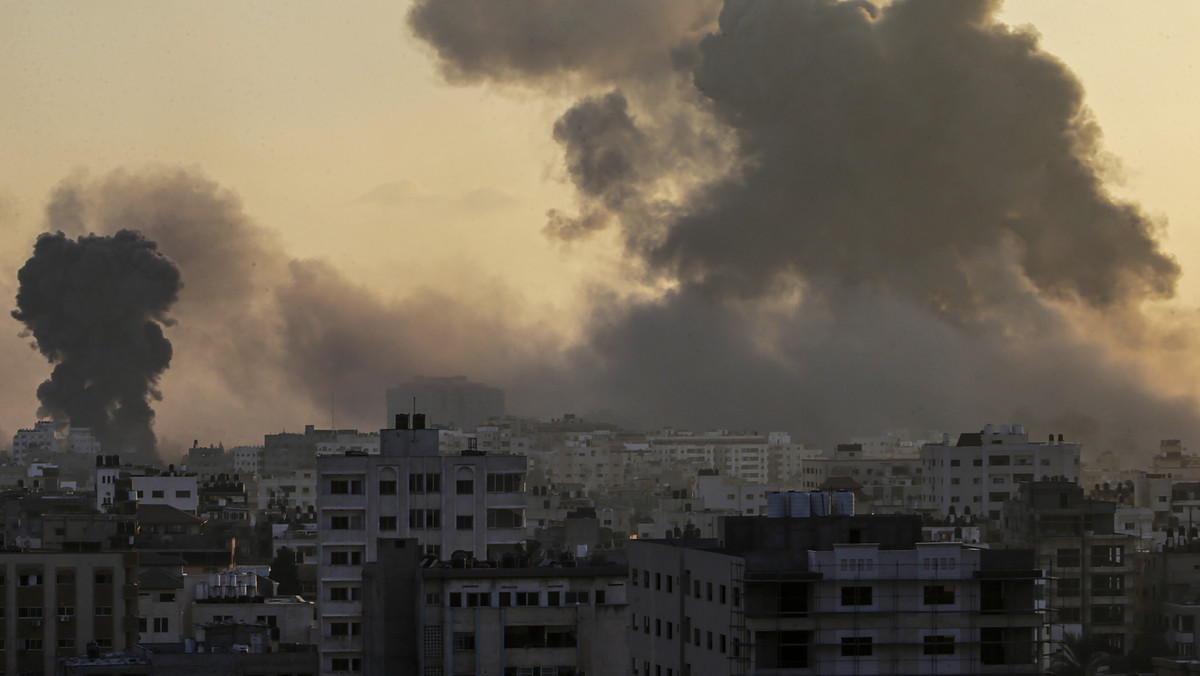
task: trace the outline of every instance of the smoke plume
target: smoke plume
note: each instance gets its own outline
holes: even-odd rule
[[[653,300],[597,302],[587,340],[572,354],[573,376],[595,393],[597,405],[618,400],[645,420],[692,426],[741,424],[789,429],[826,442],[892,426],[971,429],[988,421],[1023,422],[1106,444],[1147,447],[1156,437],[1200,433],[1194,394],[1157,386],[1148,344],[1180,357],[1187,349],[1162,338],[1148,304],[1173,297],[1180,270],[1156,239],[1163,226],[1107,192],[1100,131],[1083,102],[1083,87],[1065,65],[1039,48],[1036,33],[1003,25],[995,17],[1000,2],[988,0],[900,0],[880,7],[860,0],[727,0],[692,52],[668,29],[629,48],[619,30],[608,45],[616,57],[591,45],[542,41],[543,19],[513,13],[496,40],[483,39],[475,28],[495,19],[489,4],[425,0],[409,16],[414,33],[432,45],[449,80],[576,92],[581,96],[552,129],[578,197],[578,217],[553,209],[546,236],[576,243],[608,227],[617,229],[634,279],[666,291]],[[554,17],[564,36],[586,30],[594,12],[564,2]],[[675,69],[609,69],[622,58],[652,63],[651,49]],[[491,58],[470,58],[464,50],[477,37]],[[597,66],[579,56],[602,52]]]
[[[14,317],[24,323],[35,340],[37,349],[55,366],[51,377],[39,386],[40,414],[74,426],[90,427],[106,451],[133,454],[144,459],[154,458],[156,442],[150,400],[161,398],[156,384],[171,362],[172,347],[162,328],[170,322],[167,315],[181,288],[179,268],[158,251],[155,244],[134,231],[121,230],[110,236],[83,236],[72,240],[61,232],[39,236],[33,254],[20,271]]]
[[[507,382],[537,354],[559,353],[552,331],[524,319],[522,300],[507,290],[502,280],[472,279],[465,289],[418,287],[393,300],[353,280],[324,261],[293,258],[275,232],[250,220],[235,193],[194,171],[152,168],[138,171],[119,170],[96,178],[76,177],[59,184],[45,210],[47,229],[69,229],[111,233],[126,228],[138,229],[176,263],[186,282],[172,311],[176,357],[162,384],[187,406],[165,407],[161,418],[187,442],[194,438],[251,442],[263,434],[330,419],[331,404],[336,407],[336,425],[370,430],[382,426],[384,390],[417,375],[464,373],[490,382]]]

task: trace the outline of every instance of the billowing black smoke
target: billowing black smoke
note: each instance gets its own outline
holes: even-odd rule
[[[167,314],[182,287],[179,269],[138,232],[123,229],[111,236],[90,235],[72,239],[60,232],[39,236],[33,254],[20,270],[14,317],[24,323],[42,354],[55,366],[51,376],[38,388],[39,416],[48,416],[61,423],[91,428],[105,450],[147,460],[155,458],[156,447],[151,400],[161,397],[155,385],[172,360],[172,348],[162,329],[169,321]]]
[[[607,66],[624,62],[591,43],[540,41],[547,18],[506,10],[504,3],[418,0],[409,19],[414,33],[432,45],[449,80],[577,92],[580,97],[553,128],[578,198],[577,216],[554,209],[544,233],[575,246],[605,227],[617,229],[636,280],[670,290],[649,301],[596,303],[590,330],[571,363],[587,365],[572,373],[599,401],[620,402],[646,420],[691,426],[744,424],[789,429],[825,441],[892,426],[965,427],[1002,419],[1049,427],[1094,441],[1150,446],[1156,436],[1200,434],[1196,401],[1162,394],[1137,366],[1139,343],[1154,332],[1143,304],[1173,296],[1181,270],[1158,244],[1161,225],[1107,192],[1099,130],[1084,104],[1082,85],[1061,62],[1041,50],[1035,33],[998,22],[998,0],[899,0],[879,5],[859,0],[725,0],[713,26],[712,3],[691,3],[693,23],[644,25],[635,46],[618,30],[609,46],[647,68],[618,70]],[[568,36],[628,11],[619,3],[556,3],[553,21]],[[689,50],[679,46],[699,25],[708,33]]]

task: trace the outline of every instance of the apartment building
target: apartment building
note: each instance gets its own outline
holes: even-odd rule
[[[629,655],[625,644],[627,569],[624,565],[593,565],[572,560],[534,565],[528,556],[512,557],[499,567],[424,567],[413,540],[381,541],[379,562],[366,565],[364,580],[365,650],[369,674],[411,673],[444,676],[473,673],[482,676],[614,676],[627,673]]]
[[[449,558],[461,561],[480,559],[498,560],[526,537],[525,457],[469,451],[453,457],[439,453],[439,430],[427,429],[424,414],[415,415],[410,426],[406,415],[397,415],[397,429],[382,430],[379,455],[354,452],[317,458],[318,487],[318,589],[321,619],[319,627],[322,673],[357,672],[363,668],[363,604],[361,580],[364,565],[377,560],[379,538],[412,538],[422,554],[434,560]]]
[[[920,543],[920,518],[912,515],[840,516],[792,518],[734,517],[724,519],[722,537],[712,540],[631,542],[628,547],[630,571],[629,671],[640,676],[687,676],[705,674],[1037,674],[1042,617],[1035,605],[1035,586],[1040,577],[1029,550],[992,551],[951,543]]]
[[[940,443],[923,445],[920,455],[924,479],[923,508],[943,517],[970,516],[999,521],[1004,503],[1015,495],[1020,484],[1051,479],[1077,483],[1080,475],[1081,444],[1063,441],[1062,435],[1050,435],[1047,442],[1031,442],[1023,425],[1002,425],[997,428],[990,424],[978,433],[961,433],[956,443],[951,444],[947,434]]]
[[[199,497],[198,480],[195,475],[187,475],[174,472],[162,472],[158,474],[131,477],[132,487],[138,503],[145,504],[167,505],[183,511],[195,514],[197,510]]]
[[[137,554],[133,552],[107,552],[73,553],[41,551],[37,552],[0,552],[0,588],[4,596],[4,613],[0,620],[0,663],[5,673],[52,674],[58,658],[70,658],[85,653],[90,643],[103,652],[124,650],[137,640]]]
[[[1005,546],[1034,548],[1037,566],[1046,573],[1044,604],[1050,618],[1049,652],[1057,651],[1065,636],[1071,634],[1101,637],[1112,651],[1121,654],[1133,646],[1134,630],[1135,590],[1138,586],[1138,573],[1133,561],[1139,541],[1138,536],[1115,532],[1114,525],[1115,502],[1085,499],[1082,487],[1072,483],[1060,481],[1021,484],[1018,494],[1005,506],[999,538]]]
[[[769,468],[771,456],[768,447],[770,443],[769,437],[751,433],[728,432],[723,430],[697,434],[678,432],[648,436],[647,441],[654,455],[660,459],[672,462],[693,462],[705,467],[718,470],[724,475],[745,483],[767,484],[770,480]]]

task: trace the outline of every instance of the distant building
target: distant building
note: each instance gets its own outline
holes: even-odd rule
[[[951,444],[947,434],[940,443],[924,445],[920,452],[924,481],[924,509],[944,517],[969,516],[999,521],[1004,503],[1016,494],[1020,484],[1037,481],[1056,480],[1079,483],[1081,444],[1062,441],[1062,435],[1050,435],[1047,442],[1032,442],[1022,425],[1002,425],[996,428],[989,424],[979,433],[961,433],[956,443]]]
[[[471,429],[492,418],[505,416],[505,395],[503,390],[480,383],[472,382],[463,376],[445,377],[424,377],[418,376],[410,382],[388,389],[386,394],[387,424],[391,424],[397,414],[413,413],[414,399],[418,409],[428,415],[430,421],[441,426],[456,426],[462,429]]]
[[[63,438],[59,439],[54,421],[38,421],[32,429],[20,429],[13,438],[12,445],[14,460],[19,464],[27,464],[36,460],[49,460],[54,454],[63,453],[91,456],[99,453],[101,448],[99,441],[93,435],[90,427],[72,427],[67,429]]]

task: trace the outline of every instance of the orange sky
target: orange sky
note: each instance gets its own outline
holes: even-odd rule
[[[91,3],[45,1],[34,3],[0,1],[0,72],[5,114],[0,117],[0,144],[9,160],[0,167],[0,289],[7,294],[37,232],[46,196],[60,180],[82,171],[99,176],[113,169],[163,165],[196,169],[239,195],[250,218],[281,235],[292,256],[324,258],[386,297],[403,297],[418,283],[454,285],[465,271],[497,278],[528,300],[534,314],[549,316],[565,333],[582,290],[595,279],[611,279],[614,254],[601,240],[570,256],[541,235],[547,208],[571,208],[572,195],[562,181],[561,155],[548,130],[570,101],[526,91],[445,85],[405,27],[406,4],[382,1],[281,3],[134,1]],[[1189,185],[1200,172],[1200,88],[1195,87],[1200,5],[1188,0],[1139,3],[1116,0],[1008,0],[1003,19],[1037,27],[1046,50],[1060,57],[1079,75],[1113,156],[1121,161],[1112,189],[1169,223],[1165,244],[1184,267],[1181,303],[1200,303],[1200,216]],[[36,408],[32,388],[50,369],[23,345],[13,320],[0,335],[8,381],[0,398],[0,433],[31,424]],[[168,375],[162,384],[169,397],[158,409],[161,430],[191,439],[183,398]],[[314,422],[284,410],[276,420],[261,420],[262,432]],[[395,251],[421,250],[420,259],[396,266]],[[226,443],[254,441],[255,431],[232,430]]]

